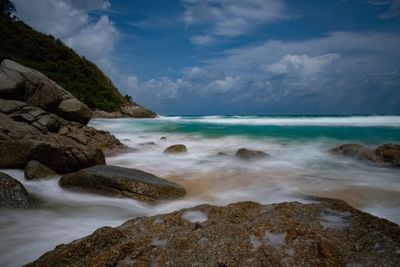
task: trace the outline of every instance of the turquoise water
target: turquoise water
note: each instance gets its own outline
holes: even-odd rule
[[[285,140],[301,140],[325,138],[347,141],[357,141],[366,144],[374,145],[384,143],[393,143],[400,142],[400,116],[331,116],[327,117],[317,116],[220,116],[183,116],[181,117],[164,117],[153,120],[120,120],[120,129],[116,129],[117,132],[131,131],[132,128],[138,127],[144,132],[150,132],[192,134],[202,135],[207,138],[215,138],[229,136],[242,136],[250,138],[271,138]]]

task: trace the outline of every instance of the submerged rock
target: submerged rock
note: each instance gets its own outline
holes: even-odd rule
[[[398,225],[355,209],[341,201],[324,199],[318,203],[306,204],[296,202],[265,205],[252,202],[242,202],[223,207],[203,205],[167,214],[150,217],[141,217],[129,220],[117,228],[102,227],[89,236],[55,248],[27,266],[203,266],[368,266],[372,265],[387,266],[400,266],[400,229]]]
[[[357,144],[344,144],[330,150],[331,154],[341,155],[355,158],[361,160],[367,161],[376,165],[385,167],[400,167],[400,145],[396,144],[385,144],[380,146],[375,149],[367,148],[361,145]]]
[[[0,207],[25,208],[32,206],[32,201],[30,198],[28,193],[22,184],[17,180],[5,173],[0,172]]]
[[[59,182],[60,186],[68,188],[76,188],[96,193],[120,197],[126,197],[146,201],[154,201],[164,199],[172,199],[181,197],[185,195],[185,189],[181,186],[177,184],[140,170],[126,168],[115,166],[95,166],[62,176]]]
[[[244,148],[241,148],[237,150],[235,154],[236,156],[237,157],[241,159],[254,159],[263,158],[268,156],[270,155],[261,151],[252,150]]]
[[[31,180],[46,178],[56,175],[54,171],[38,161],[32,160],[27,163],[24,170],[24,174],[26,179]]]
[[[183,144],[175,144],[177,145],[172,145],[168,147],[164,150],[164,153],[169,153],[173,154],[180,153],[187,153],[187,147]]]

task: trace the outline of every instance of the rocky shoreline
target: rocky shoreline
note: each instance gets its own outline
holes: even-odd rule
[[[310,199],[308,204],[295,202],[266,205],[250,202],[243,202],[221,207],[203,205],[162,215],[136,218],[128,221],[116,228],[104,227],[97,230],[91,235],[66,245],[60,245],[26,266],[147,266],[151,265],[172,266],[321,266],[371,265],[400,266],[400,226],[360,211],[339,200],[321,199]],[[5,59],[0,66],[0,168],[14,168],[23,169],[27,180],[47,179],[59,174],[63,175],[58,182],[60,186],[69,190],[89,192],[101,195],[129,198],[151,203],[161,200],[177,199],[186,195],[185,187],[140,170],[106,165],[105,155],[124,151],[128,148],[108,132],[87,126],[88,121],[94,116],[113,118],[127,116],[155,117],[155,114],[139,105],[133,104],[112,115],[102,112],[93,112],[85,105],[43,74]],[[400,144],[385,144],[374,149],[355,144],[344,144],[326,152],[339,156],[350,157],[375,166],[396,168],[400,167]],[[36,205],[21,183],[8,175],[0,172],[0,208],[29,208]],[[232,156],[220,151],[217,156],[233,157],[244,162],[267,160],[274,157],[268,152],[239,148]],[[190,149],[183,144],[175,144],[159,153],[190,155]]]

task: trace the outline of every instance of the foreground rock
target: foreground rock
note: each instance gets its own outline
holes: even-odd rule
[[[358,144],[344,144],[329,150],[333,154],[347,156],[366,161],[373,163],[379,166],[394,167],[400,167],[400,145],[396,144],[385,144],[378,147],[374,149],[368,148]]]
[[[17,208],[26,208],[32,206],[32,201],[23,185],[17,180],[8,175],[4,173],[0,172],[0,207]]]
[[[185,189],[181,186],[172,182],[165,180],[154,175],[143,171],[115,166],[94,166],[77,172],[68,174],[62,177],[59,182],[60,186],[68,188],[76,188],[96,193],[121,197],[126,197],[146,201],[153,201],[165,199],[172,199],[181,197],[185,195]]]
[[[177,153],[187,153],[187,149],[185,145],[181,144],[175,144],[177,145],[172,145],[168,147],[164,150],[164,153],[176,154]]]
[[[241,148],[237,150],[235,154],[236,156],[237,157],[241,159],[247,159],[245,160],[252,159],[258,159],[263,158],[269,156],[268,154],[261,151],[252,150],[244,148]]]
[[[242,202],[222,207],[203,205],[164,215],[137,218],[128,221],[116,228],[102,227],[89,236],[55,248],[26,266],[205,266],[400,266],[400,229],[398,225],[352,208],[342,201],[328,200],[320,200],[323,202],[310,204],[301,204],[297,202],[263,205],[252,202]]]
[[[32,69],[21,65],[13,61],[7,59],[2,61],[0,69],[0,98],[6,99],[23,101],[32,106],[39,107],[44,110],[56,114],[65,119],[75,121],[86,125],[92,116],[91,110],[84,104],[77,99],[73,97],[70,93],[38,71]]]
[[[44,165],[37,161],[33,160],[27,163],[24,170],[24,175],[26,179],[30,180],[34,180],[46,178],[56,175],[57,175],[53,170]]]

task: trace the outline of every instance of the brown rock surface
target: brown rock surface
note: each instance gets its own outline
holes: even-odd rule
[[[86,237],[57,247],[26,266],[117,266],[121,267],[126,266],[400,266],[400,229],[397,225],[353,208],[342,201],[321,199],[319,203],[303,204],[297,202],[263,205],[252,202],[242,202],[222,207],[203,205],[167,214],[150,217],[141,217],[130,220],[118,227],[103,227]]]

